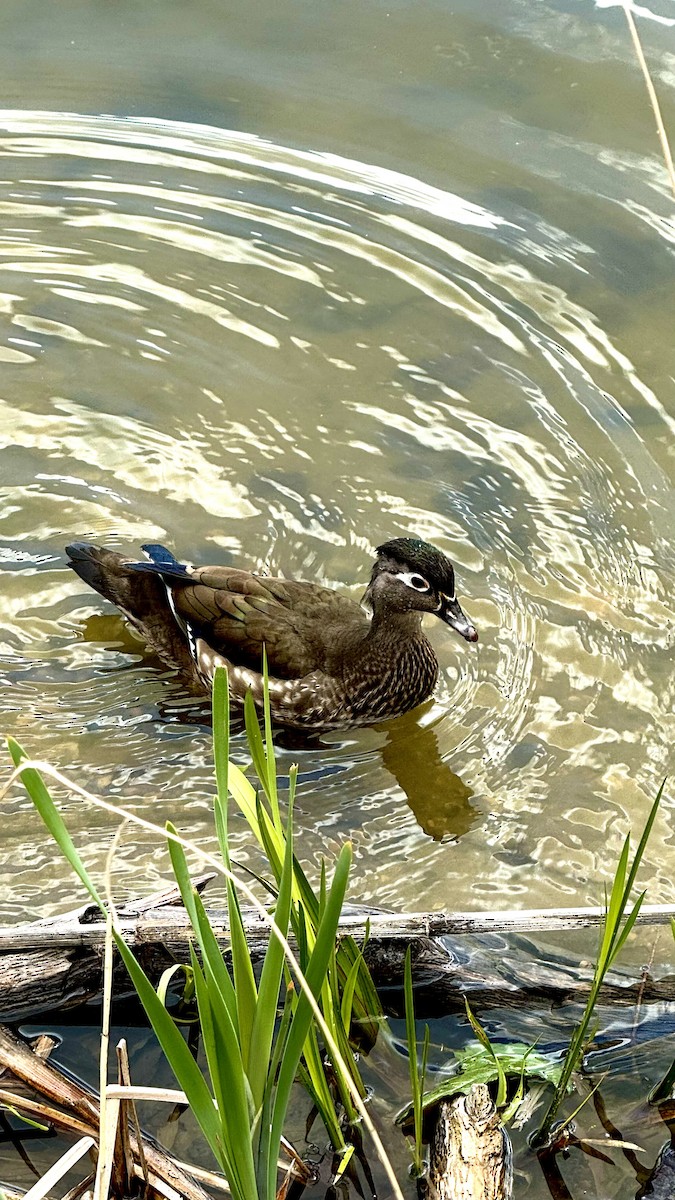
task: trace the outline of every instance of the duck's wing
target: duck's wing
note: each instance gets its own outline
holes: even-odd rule
[[[266,649],[270,675],[283,679],[300,678],[314,671],[331,672],[340,658],[335,644],[347,630],[367,630],[367,618],[358,604],[334,591],[310,583],[258,576],[239,569],[220,567],[189,568],[187,578],[163,576],[177,620],[185,623],[193,636],[203,639],[214,650],[237,664],[260,670],[263,644]]]
[[[196,686],[204,686],[204,672],[196,663],[196,645],[199,640],[237,666],[260,671],[262,647],[266,647],[270,676],[286,679],[300,678],[314,671],[329,672],[336,662],[336,634],[367,629],[367,619],[358,604],[338,593],[310,583],[266,577],[230,567],[191,567],[178,561],[168,550],[155,544],[143,547],[151,561],[137,562],[110,550],[77,542],[67,548],[71,567],[91,586],[118,606],[144,638],[168,664],[178,667]]]

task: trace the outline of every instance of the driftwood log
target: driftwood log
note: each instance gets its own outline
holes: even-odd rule
[[[465,994],[473,1004],[488,1003],[523,1007],[536,998],[560,1001],[585,997],[592,972],[580,970],[577,963],[541,964],[535,947],[514,945],[510,953],[476,949],[467,955],[463,946],[449,944],[448,938],[469,934],[515,935],[519,931],[536,932],[597,926],[604,915],[600,909],[543,910],[469,914],[451,913],[391,913],[363,908],[346,908],[339,929],[362,943],[368,930],[366,958],[377,987],[394,1010],[398,1010],[406,947],[411,944],[419,1015],[430,1009],[438,1014],[462,1007]],[[0,1021],[13,1022],[36,1013],[70,1008],[100,995],[105,927],[97,908],[90,907],[58,917],[0,930]],[[169,964],[189,962],[190,924],[174,888],[118,909],[119,926],[149,976],[156,981]],[[675,977],[654,981],[615,971],[601,995],[605,1003],[626,1003],[675,1000]],[[254,959],[261,960],[267,946],[268,928],[254,910],[243,910],[247,937]],[[640,923],[666,924],[675,911],[668,906],[643,906]],[[229,942],[226,912],[208,910],[217,938],[227,953]],[[115,991],[118,996],[133,991],[120,960],[116,965]],[[202,877],[197,884],[202,888],[210,877]]]
[[[475,1084],[466,1096],[459,1096],[438,1106],[430,1148],[430,1162],[427,1189],[429,1200],[512,1200],[512,1150],[509,1137],[502,1124],[486,1084]]]

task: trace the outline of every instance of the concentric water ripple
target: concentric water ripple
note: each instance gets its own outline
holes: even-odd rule
[[[501,214],[403,175],[329,154],[287,148],[238,132],[185,124],[47,113],[0,113],[0,276],[1,448],[4,724],[36,754],[74,771],[81,782],[161,820],[182,808],[187,832],[209,838],[209,732],[169,675],[144,658],[117,618],[65,571],[62,547],[72,537],[132,548],[145,540],[164,540],[193,561],[233,560],[362,592],[373,549],[383,538],[415,532],[439,544],[457,563],[461,599],[482,633],[476,649],[432,629],[443,672],[434,704],[385,728],[325,739],[323,746],[282,750],[282,770],[297,756],[301,772],[299,839],[309,859],[349,834],[355,837],[358,897],[409,908],[594,902],[629,825],[638,826],[666,769],[673,739],[674,509],[669,467],[675,420],[628,350],[635,341],[621,289],[601,295],[592,270],[600,249],[522,207]],[[9,801],[12,834],[2,851],[5,903],[59,903],[68,878],[55,867],[48,888],[39,866],[50,854],[23,800]],[[650,177],[628,212],[635,236],[670,246],[674,236],[666,194]],[[652,900],[672,898],[665,814],[651,852]],[[103,855],[110,824],[69,801],[70,818],[102,831],[90,853]],[[126,848],[121,884],[134,890],[146,836]],[[153,887],[165,864],[155,847],[145,884]],[[29,837],[36,861],[22,862],[19,849]],[[604,162],[604,189],[621,162]]]

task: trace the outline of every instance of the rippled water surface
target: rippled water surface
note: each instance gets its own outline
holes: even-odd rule
[[[477,647],[431,624],[442,673],[434,702],[392,724],[280,750],[282,771],[299,762],[298,842],[307,861],[351,836],[356,846],[353,899],[406,909],[515,907],[598,902],[628,827],[639,828],[671,757],[674,724],[673,207],[622,13],[578,3],[471,5],[297,5],[169,6],[92,4],[83,29],[77,4],[8,4],[17,19],[0,58],[12,108],[0,114],[0,439],[3,727],[93,791],[161,822],[172,815],[193,838],[210,839],[210,732],[170,674],[146,657],[112,609],[65,569],[63,546],[78,537],[133,551],[144,541],[163,541],[189,561],[237,562],[363,594],[375,545],[411,532],[435,542],[456,561],[461,601],[481,632]],[[19,792],[4,799],[0,894],[5,921],[73,902],[74,887]],[[150,890],[167,871],[163,853],[148,834],[133,834],[118,857],[119,890]],[[671,807],[664,805],[647,858],[652,902],[674,900]],[[644,23],[645,44],[672,129],[675,34],[668,26]],[[72,827],[86,829],[90,862],[102,863],[113,824],[72,797],[65,806]],[[248,835],[235,824],[238,856],[246,859]]]

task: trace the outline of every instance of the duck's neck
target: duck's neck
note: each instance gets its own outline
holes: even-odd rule
[[[382,640],[388,640],[395,644],[411,640],[416,640],[423,636],[421,628],[421,613],[417,611],[399,612],[378,608],[373,613],[367,640],[378,642]]]
[[[382,720],[415,707],[431,694],[437,680],[438,664],[432,647],[421,628],[421,615],[416,612],[384,612],[380,610],[373,617],[367,634],[343,661],[342,675],[352,714],[367,712],[369,721]]]

